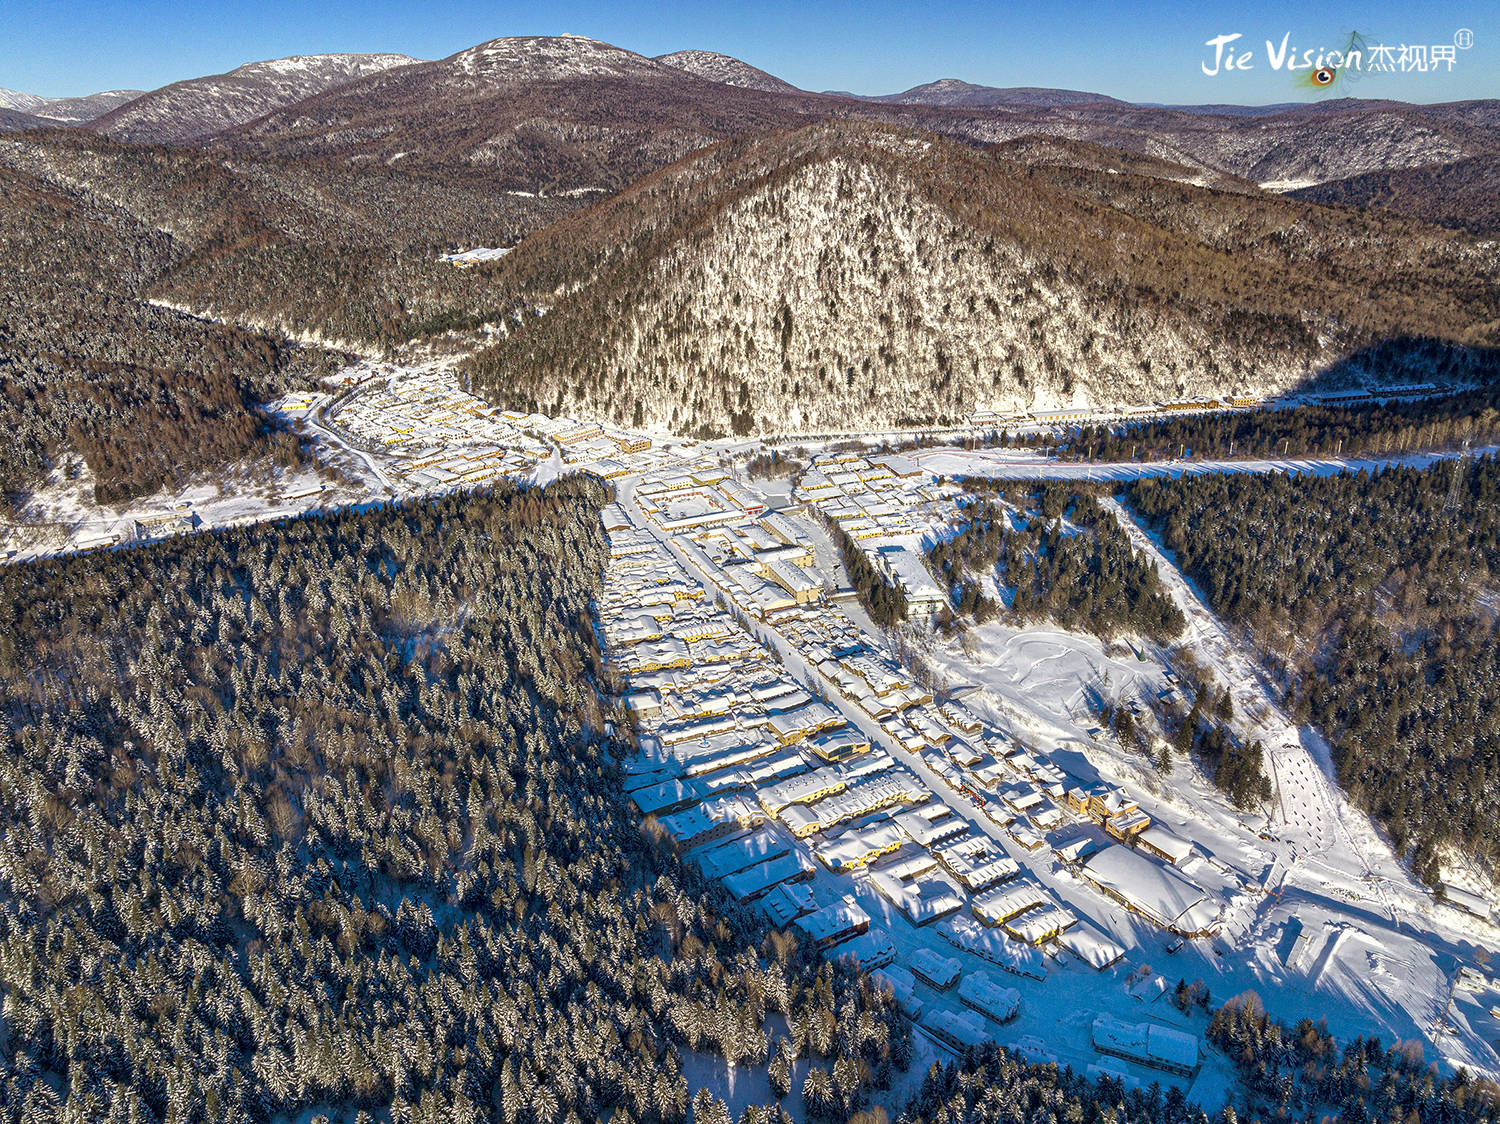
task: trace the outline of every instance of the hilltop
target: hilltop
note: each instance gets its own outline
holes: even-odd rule
[[[497,282],[547,308],[472,363],[473,381],[498,401],[517,408],[576,412],[687,431],[750,432],[874,428],[951,420],[974,410],[1146,401],[1239,388],[1274,392],[1305,381],[1371,340],[1407,333],[1439,334],[1464,343],[1494,342],[1495,270],[1464,237],[1401,218],[1364,215],[1279,199],[1251,189],[1215,190],[1117,169],[1035,165],[898,129],[839,123],[737,139],[697,154],[527,239],[496,269]]]

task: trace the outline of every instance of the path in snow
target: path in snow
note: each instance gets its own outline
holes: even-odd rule
[[[1277,793],[1284,835],[1293,848],[1293,861],[1308,855],[1323,859],[1340,850],[1358,862],[1365,882],[1373,889],[1391,920],[1399,925],[1398,910],[1387,895],[1385,882],[1346,820],[1355,814],[1311,752],[1309,740],[1286,716],[1252,654],[1230,634],[1158,543],[1117,500],[1102,501],[1122,525],[1133,546],[1145,554],[1188,621],[1186,641],[1207,659],[1217,674],[1227,680],[1238,716],[1265,715],[1263,719],[1246,722],[1246,735],[1262,741]]]

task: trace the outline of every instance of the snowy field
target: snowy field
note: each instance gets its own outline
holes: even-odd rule
[[[474,249],[462,250],[440,255],[438,260],[461,267],[465,267],[486,262],[497,261],[509,253],[511,248],[507,247],[479,247]]]
[[[187,483],[119,504],[99,504],[94,501],[94,478],[79,458],[66,454],[21,504],[16,521],[0,521],[0,559],[17,562],[53,554],[121,545],[195,531],[270,520],[365,502],[371,497],[370,484],[354,466],[331,450],[319,459],[319,467],[290,470],[268,463],[253,463],[215,474],[203,474]]]
[[[1087,929],[1128,949],[1124,959],[1100,973],[1067,951],[1048,956],[1041,981],[1007,974],[943,939],[941,924],[916,926],[876,886],[882,862],[848,875],[834,873],[813,860],[811,844],[799,844],[815,871],[810,886],[820,906],[851,897],[897,949],[897,968],[924,951],[958,958],[965,973],[985,971],[1022,994],[1019,1016],[987,1032],[1003,1044],[1040,1043],[1047,1054],[1081,1070],[1101,1060],[1089,1037],[1094,1016],[1102,1012],[1127,1021],[1154,1021],[1202,1036],[1207,1015],[1181,1013],[1168,1000],[1179,979],[1205,981],[1214,1003],[1253,989],[1280,1019],[1323,1018],[1341,1039],[1363,1034],[1422,1042],[1429,1057],[1479,1073],[1500,1074],[1486,1001],[1449,1001],[1459,970],[1486,962],[1484,947],[1500,944],[1496,927],[1437,903],[1406,872],[1366,818],[1350,807],[1328,778],[1328,751],[1311,731],[1295,727],[1277,707],[1254,663],[1145,532],[1116,507],[1135,546],[1155,563],[1190,624],[1184,641],[1233,693],[1238,735],[1261,739],[1268,749],[1277,792],[1265,815],[1236,810],[1188,761],[1178,759],[1168,775],[1097,728],[1097,710],[1106,703],[1149,702],[1169,686],[1169,653],[1140,640],[1118,645],[1048,627],[1012,628],[1003,619],[924,652],[942,680],[986,724],[1067,773],[1071,784],[1119,786],[1158,824],[1193,844],[1195,855],[1178,868],[1218,909],[1217,936],[1175,948],[1171,935],[1104,896],[1046,850],[1031,854],[865,715],[846,707],[843,716],[929,788],[974,834],[988,837]],[[1234,1078],[1229,1061],[1206,1049],[1203,1069],[1189,1081],[1125,1061],[1119,1066],[1142,1082],[1177,1083],[1205,1106],[1221,1104]],[[800,683],[813,687],[818,680],[788,633],[760,622],[753,631]],[[914,996],[928,1010],[964,1011],[955,996],[916,981]],[[709,572],[670,536],[657,535],[695,581],[710,581]],[[843,582],[831,548],[807,522],[818,567]],[[883,640],[853,603],[831,610],[877,645]],[[877,814],[826,833],[836,839],[885,819]],[[1051,838],[1057,844],[1097,829],[1076,823]],[[919,1030],[929,1049],[942,1056],[948,1049]],[[632,505],[631,480],[621,494],[624,507]]]

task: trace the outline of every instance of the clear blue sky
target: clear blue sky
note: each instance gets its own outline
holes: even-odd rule
[[[985,85],[1076,87],[1137,101],[1266,103],[1310,98],[1286,73],[1270,70],[1264,43],[1290,33],[1295,48],[1338,47],[1356,30],[1375,43],[1451,44],[1460,27],[1473,31],[1473,47],[1459,53],[1451,73],[1367,74],[1346,93],[1426,102],[1500,95],[1500,6],[1492,0],[1437,0],[1431,3],[1310,3],[1168,0],[1152,5],[1004,0],[937,2],[796,3],[779,0],[727,6],[696,0],[506,2],[361,0],[0,0],[0,86],[55,97],[115,88],[152,88],[177,79],[215,73],[258,58],[337,51],[397,51],[425,58],[438,58],[492,37],[527,34],[583,33],[648,55],[692,47],[731,53],[807,89],[887,93],[940,77],[957,77]],[[1207,76],[1202,71],[1212,37],[1237,32],[1255,53],[1254,70]]]

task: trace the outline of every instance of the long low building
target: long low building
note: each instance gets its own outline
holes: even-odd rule
[[[779,884],[804,878],[812,872],[812,866],[797,853],[787,853],[769,861],[740,871],[725,878],[722,883],[727,891],[737,902],[754,899]]]
[[[905,841],[905,834],[888,820],[847,831],[835,839],[822,843],[813,850],[815,855],[831,872],[842,873],[861,868],[878,858],[896,851]]]
[[[811,771],[761,790],[758,794],[759,803],[769,814],[776,815],[792,805],[813,803],[845,790],[849,783],[846,775],[832,768],[822,768]]]
[[[956,958],[946,956],[931,949],[923,947],[919,947],[910,954],[909,963],[911,969],[922,981],[939,990],[947,990],[957,982],[961,975],[962,965]]]
[[[970,905],[974,915],[987,925],[999,926],[1047,903],[1050,899],[1046,892],[1037,884],[1029,879],[1024,879],[995,888],[976,896]]]
[[[761,809],[739,795],[729,795],[664,817],[657,821],[679,847],[690,847],[730,833],[738,828],[757,827],[764,822],[764,814]]]
[[[761,829],[744,836],[715,842],[691,852],[686,860],[696,866],[705,877],[719,879],[784,855],[790,851],[790,845],[770,830]]]
[[[873,931],[866,931],[837,943],[827,950],[827,955],[836,959],[848,958],[860,967],[869,970],[882,968],[892,964],[896,957],[896,947],[884,933]]]
[[[1181,865],[1192,855],[1193,847],[1191,842],[1178,836],[1159,824],[1154,824],[1138,834],[1135,845],[1141,850],[1176,865]]]
[[[1042,955],[1037,949],[1009,938],[999,931],[986,927],[970,916],[956,913],[938,925],[938,933],[956,948],[980,957],[1007,971],[1038,980],[1046,979],[1047,972]]]
[[[987,837],[978,836],[959,840],[938,848],[935,853],[944,866],[970,891],[977,893],[1015,878],[1020,872],[1020,866]]]
[[[1083,877],[1102,892],[1161,927],[1189,939],[1210,935],[1217,929],[1218,906],[1206,891],[1190,882],[1176,871],[1124,845],[1116,844],[1098,851],[1079,869]]]
[[[991,1040],[983,1019],[975,1013],[968,1011],[957,1012],[942,1008],[929,1008],[920,1021],[920,1025],[931,1035],[951,1048],[960,1052],[982,1045]]]
[[[1075,957],[1099,971],[1103,971],[1123,958],[1129,950],[1092,926],[1081,924],[1071,928],[1059,937],[1059,944],[1068,949]]]
[[[923,807],[898,814],[892,818],[902,830],[916,843],[925,847],[935,845],[968,832],[969,826],[966,820],[953,814],[948,806],[940,802],[935,802]]]
[[[923,926],[960,910],[964,904],[963,893],[945,875],[931,871],[907,881],[883,872],[876,872],[870,877],[874,888],[901,911],[914,926]]]
[[[1095,1048],[1101,1052],[1186,1077],[1195,1076],[1201,1064],[1198,1037],[1155,1023],[1125,1023],[1108,1014],[1099,1014],[1093,1022],[1092,1038]]]
[[[826,947],[867,931],[870,923],[870,916],[854,902],[839,901],[799,918],[793,922],[793,928],[803,938],[820,947]]]
[[[926,800],[931,794],[917,779],[901,769],[889,775],[870,777],[812,805],[795,804],[782,808],[777,817],[800,839],[843,822],[897,803],[916,804]]]
[[[1054,903],[1047,903],[1040,908],[1004,923],[1002,927],[1008,935],[1027,944],[1035,946],[1062,933],[1079,922],[1077,916],[1067,909]]]

